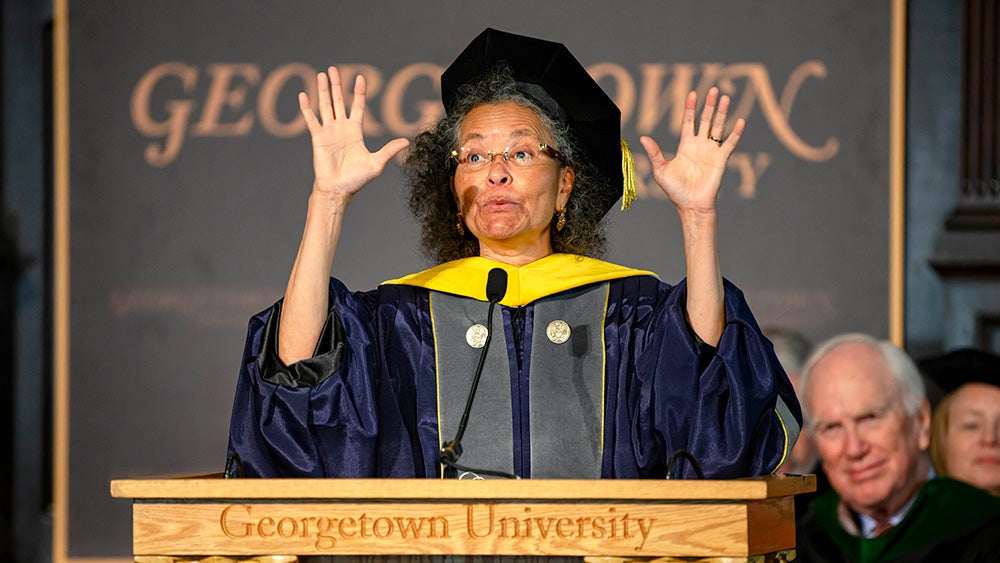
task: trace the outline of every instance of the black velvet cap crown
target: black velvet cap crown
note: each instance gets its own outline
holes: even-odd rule
[[[523,86],[524,93],[543,108],[566,120],[603,179],[602,197],[608,210],[622,195],[624,179],[622,166],[621,111],[563,44],[487,28],[468,45],[443,74],[441,80],[442,98],[446,111],[451,115],[462,85],[472,82],[489,71],[500,61],[505,61],[512,71],[514,79]]]
[[[1000,356],[986,351],[972,348],[962,348],[943,355],[925,359],[918,362],[920,370],[946,393],[950,392],[967,383],[984,383],[1000,387]]]

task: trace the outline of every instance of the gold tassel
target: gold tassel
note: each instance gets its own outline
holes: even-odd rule
[[[621,139],[622,163],[623,183],[622,210],[630,209],[631,205],[637,198],[637,193],[634,168],[634,160],[628,144],[624,139]]]

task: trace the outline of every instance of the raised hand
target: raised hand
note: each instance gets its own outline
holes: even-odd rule
[[[719,343],[724,326],[724,292],[718,248],[718,229],[717,198],[726,163],[742,135],[745,125],[744,119],[738,119],[728,137],[724,137],[725,122],[730,103],[728,95],[720,98],[718,89],[713,87],[708,91],[697,132],[695,126],[695,116],[698,99],[696,92],[690,92],[686,98],[679,145],[675,157],[669,161],[665,160],[659,145],[649,137],[640,137],[651,163],[654,179],[673,203],[679,215],[684,242],[688,292],[685,306],[689,325],[703,341],[714,346]]]
[[[353,101],[348,115],[346,111],[339,71],[331,65],[326,73],[321,72],[317,75],[319,119],[312,108],[307,93],[301,92],[298,97],[299,105],[311,136],[315,177],[312,193],[344,206],[363,186],[382,173],[387,163],[410,143],[405,138],[398,138],[388,142],[378,152],[370,153],[365,145],[363,135],[363,121],[365,110],[366,86],[364,76],[358,75],[355,81]]]
[[[695,128],[695,116],[698,97],[695,91],[690,92],[686,98],[679,145],[675,156],[670,162],[665,159],[659,146],[652,138],[644,136],[640,138],[652,165],[654,179],[681,213],[714,211],[720,185],[727,161],[741,137],[745,124],[744,119],[738,119],[728,137],[723,138],[726,119],[731,99],[724,95],[719,100],[719,90],[714,87],[708,91],[697,132]]]
[[[346,111],[339,74],[336,68],[331,66],[326,73],[317,75],[319,119],[312,109],[305,93],[298,94],[299,105],[311,136],[315,177],[307,211],[305,229],[287,286],[279,324],[278,353],[282,361],[289,364],[311,356],[329,311],[328,294],[329,278],[343,223],[344,212],[349,201],[358,191],[383,171],[387,163],[409,143],[405,138],[394,139],[372,154],[366,147],[363,136],[366,88],[364,78],[359,75],[355,81],[353,102],[348,116]]]

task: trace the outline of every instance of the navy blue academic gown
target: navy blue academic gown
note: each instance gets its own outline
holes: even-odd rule
[[[507,353],[509,373],[483,375],[510,381],[510,405],[501,436],[509,436],[510,467],[519,477],[532,477],[531,443],[539,450],[539,433],[574,437],[576,429],[531,426],[541,409],[530,402],[532,335],[541,330],[534,319],[539,303],[593,288],[605,307],[598,314],[604,325],[593,330],[600,344],[597,373],[582,376],[599,379],[599,408],[594,409],[600,436],[592,476],[604,478],[664,478],[671,454],[684,449],[698,461],[706,477],[724,479],[771,473],[782,464],[798,433],[801,415],[791,386],[739,289],[725,282],[725,328],[717,349],[699,344],[685,321],[685,281],[673,287],[649,274],[582,257],[555,255],[519,269],[478,258],[458,261],[363,292],[351,292],[335,279],[330,282],[330,313],[314,357],[286,366],[277,358],[277,328],[281,302],[251,318],[232,414],[229,450],[240,458],[245,477],[440,477],[440,445],[454,436],[439,433],[441,392],[437,369],[444,346],[465,346],[461,343],[438,343],[432,302],[445,292],[474,299],[485,315],[484,283],[489,268],[502,265],[511,279],[507,295],[497,309],[492,347]],[[488,427],[495,422],[472,416],[469,426]],[[546,476],[578,478],[573,467]],[[681,463],[679,475],[694,477],[691,464]]]

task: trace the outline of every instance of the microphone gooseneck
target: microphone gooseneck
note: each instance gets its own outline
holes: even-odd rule
[[[457,478],[457,471],[470,471],[476,473],[511,478],[516,477],[504,472],[489,470],[472,469],[456,464],[462,453],[461,442],[468,424],[470,414],[493,334],[492,327],[493,313],[495,305],[502,300],[507,288],[507,272],[500,268],[494,268],[489,271],[486,287],[486,295],[489,302],[487,317],[487,334],[479,359],[460,422],[454,439],[444,445],[440,453],[440,461],[444,466],[444,478]]]

